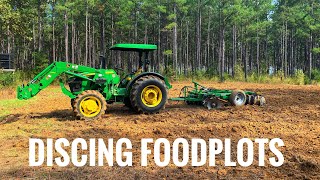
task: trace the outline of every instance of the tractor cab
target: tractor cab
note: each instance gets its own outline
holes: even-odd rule
[[[126,77],[122,78],[121,83],[120,82],[119,87],[124,87],[135,77],[145,72],[145,73],[149,71],[150,60],[148,59],[149,53],[150,52],[158,49],[156,45],[146,44],[114,44],[110,49],[110,50],[117,51],[122,51],[137,52],[138,54],[139,59],[138,69],[132,72],[124,76]],[[117,68],[115,69],[119,69],[121,68]]]
[[[150,64],[150,62],[148,59],[149,52],[156,50],[157,50],[157,46],[156,45],[146,44],[116,44],[110,48],[110,50],[123,51],[127,51],[138,52],[139,58],[139,66],[137,71],[146,72],[147,72]],[[144,59],[142,59],[143,57],[144,55]]]
[[[136,52],[138,53],[139,61],[137,70],[130,73],[124,76],[121,81],[117,87],[119,91],[125,90],[125,94],[122,98],[124,105],[139,112],[148,113],[160,112],[159,110],[163,109],[167,98],[167,89],[170,89],[172,87],[166,78],[159,73],[151,72],[149,70],[150,61],[148,57],[150,52],[157,50],[157,46],[149,44],[116,44],[110,48],[110,50],[123,51]]]

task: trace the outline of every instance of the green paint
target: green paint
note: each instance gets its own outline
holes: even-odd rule
[[[150,51],[157,50],[157,46],[156,45],[144,44],[116,44],[110,48],[110,50],[114,50],[129,51]]]
[[[194,81],[193,82],[194,86],[193,87],[189,86],[186,86],[182,88],[180,95],[180,97],[179,97],[170,98],[170,100],[177,101],[185,101],[202,103],[204,99],[205,99],[208,97],[215,97],[228,101],[230,96],[232,92],[232,90],[228,90],[212,89],[207,88]],[[244,90],[245,94],[250,95],[257,94],[254,92],[249,91],[245,91]]]

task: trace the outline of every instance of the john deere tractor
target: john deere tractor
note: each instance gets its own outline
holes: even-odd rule
[[[157,45],[141,44],[116,44],[110,48],[110,50],[127,51],[137,52],[139,59],[139,65],[137,70],[121,78],[114,69],[106,69],[104,68],[98,69],[66,62],[54,62],[41,72],[31,81],[26,85],[17,87],[17,99],[28,99],[34,97],[42,90],[49,86],[56,78],[60,78],[60,84],[62,92],[71,98],[71,106],[76,117],[85,120],[91,120],[101,117],[105,112],[108,104],[116,102],[122,102],[127,106],[137,112],[147,114],[156,113],[164,109],[168,96],[167,90],[172,87],[168,81],[167,78],[158,73],[153,72],[149,72],[149,66],[150,62],[148,58],[149,53],[157,49]],[[69,88],[65,88],[65,83],[60,76],[63,74],[67,75]]]

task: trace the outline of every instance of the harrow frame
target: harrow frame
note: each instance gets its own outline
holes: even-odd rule
[[[267,103],[265,99],[262,95],[255,92],[250,91],[228,90],[216,89],[212,88],[208,88],[194,81],[192,81],[192,82],[194,86],[185,86],[182,88],[178,97],[169,98],[169,100],[174,101],[183,101],[187,103],[189,105],[203,105],[209,109],[215,108],[219,108],[224,106],[233,105],[230,98],[233,92],[242,92],[246,95],[245,101],[247,101],[243,104],[258,105],[263,106]]]

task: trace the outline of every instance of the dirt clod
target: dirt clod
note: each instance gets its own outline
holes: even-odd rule
[[[318,171],[319,169],[318,165],[313,162],[309,161],[302,161],[304,162],[300,163],[300,166],[301,170],[306,171],[311,171],[315,172],[313,171]]]

